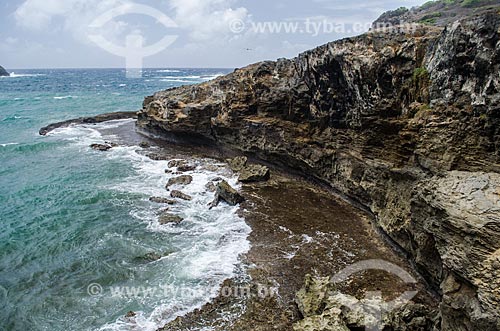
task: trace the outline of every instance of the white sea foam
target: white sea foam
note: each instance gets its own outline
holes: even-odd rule
[[[151,280],[151,284],[158,282],[163,283],[172,278],[176,289],[189,294],[161,298],[154,301],[155,307],[153,311],[137,311],[137,316],[131,319],[123,317],[102,327],[101,330],[155,330],[177,317],[202,306],[216,296],[218,288],[224,280],[234,276],[235,265],[239,263],[239,256],[247,252],[251,246],[247,238],[251,230],[244,220],[236,214],[238,209],[223,203],[210,210],[207,205],[213,200],[214,194],[207,191],[204,185],[217,176],[227,180],[233,187],[239,187],[235,176],[217,161],[206,159],[189,159],[190,163],[198,167],[194,170],[186,173],[193,177],[192,183],[185,186],[174,186],[170,189],[177,189],[193,197],[193,201],[179,201],[176,205],[170,206],[169,212],[183,217],[184,221],[177,225],[160,225],[158,221],[158,211],[163,207],[147,201],[150,196],[168,196],[165,185],[169,178],[177,175],[165,174],[169,161],[154,161],[143,155],[137,153],[138,146],[118,146],[100,155],[107,158],[128,162],[134,174],[117,182],[103,184],[105,189],[138,194],[144,196],[143,202],[131,207],[130,215],[146,225],[153,235],[157,232],[171,236],[175,242],[176,252],[163,258],[175,271],[175,275],[163,274],[161,279]],[[52,134],[75,143],[80,148],[93,143],[101,143],[106,140],[113,140],[114,136],[103,136],[97,129],[118,127],[132,120],[118,120],[91,126],[74,126],[55,130]]]
[[[15,72],[11,72],[10,75],[11,76],[4,76],[6,77],[17,78],[26,77],[30,77],[47,76],[44,74],[16,74]]]
[[[3,143],[1,144],[0,145],[2,147],[4,147],[13,145],[17,145],[20,143]]]
[[[162,70],[158,70],[155,72],[168,73],[178,73],[182,72],[180,70],[164,69]]]
[[[70,95],[66,96],[59,96],[53,97],[53,99],[60,100],[67,99],[71,99],[78,98],[78,96],[75,96]]]

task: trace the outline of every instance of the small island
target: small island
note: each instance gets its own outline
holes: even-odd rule
[[[1,65],[0,68],[0,76],[10,76],[10,75]]]

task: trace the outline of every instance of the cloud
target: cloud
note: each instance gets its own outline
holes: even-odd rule
[[[231,22],[237,20],[246,21],[249,16],[248,10],[243,7],[233,9],[232,6],[236,2],[232,0],[171,0],[170,4],[175,13],[174,19],[179,26],[189,31],[189,35],[193,40],[202,41],[208,41],[214,38],[224,38],[231,35],[230,26]]]

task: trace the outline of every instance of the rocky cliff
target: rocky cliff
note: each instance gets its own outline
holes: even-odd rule
[[[1,65],[0,68],[0,76],[8,76],[10,75]]]
[[[257,63],[210,82],[167,90],[146,98],[138,120],[139,129],[158,134],[189,134],[262,159],[296,169],[325,183],[369,208],[375,216],[376,225],[406,252],[417,268],[441,296],[439,330],[500,330],[500,100],[500,17],[498,8],[448,24],[445,28],[428,25],[372,31],[361,36],[337,41],[304,53],[293,59]]]

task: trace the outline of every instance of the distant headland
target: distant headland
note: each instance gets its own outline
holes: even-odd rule
[[[1,65],[0,68],[0,76],[10,76],[10,75]]]

